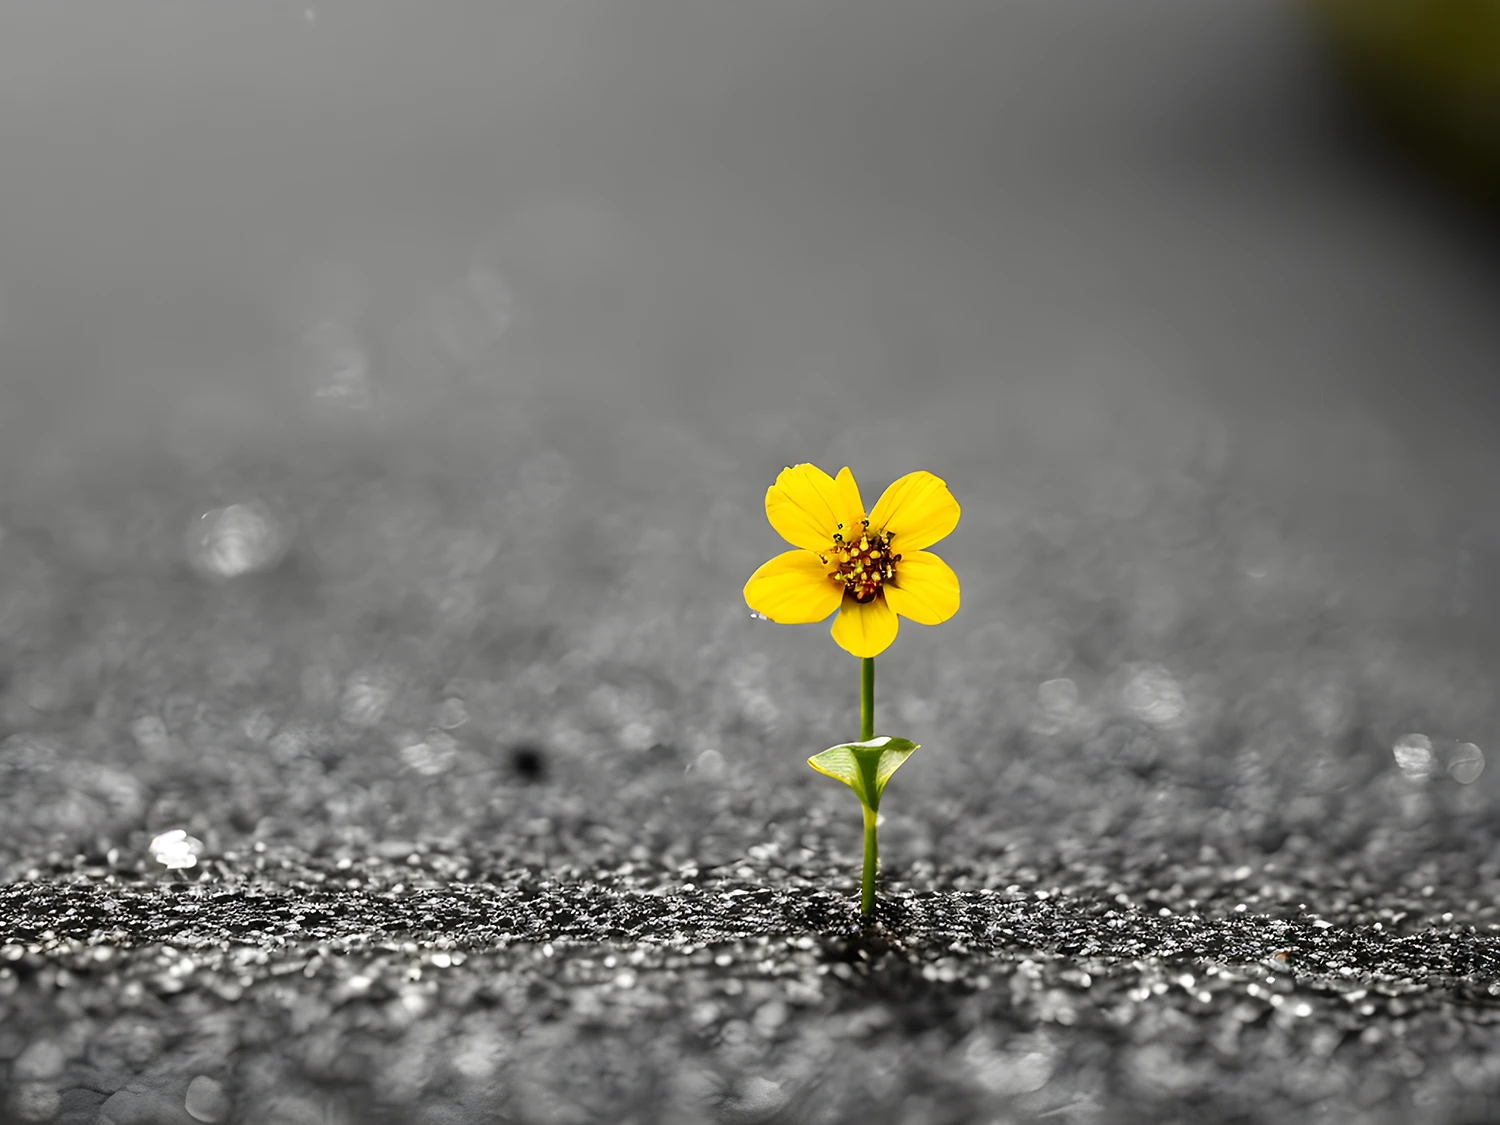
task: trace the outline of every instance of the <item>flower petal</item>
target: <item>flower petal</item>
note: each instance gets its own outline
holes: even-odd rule
[[[842,517],[848,527],[858,527],[866,516],[857,484],[850,469],[846,465],[839,472],[834,479],[841,496],[843,515]]]
[[[898,618],[883,596],[877,595],[873,601],[863,604],[858,603],[853,596],[845,593],[839,613],[832,626],[831,633],[837,643],[854,656],[863,658],[876,656],[892,643],[898,631]]]
[[[766,512],[771,525],[786,540],[794,545],[810,551],[826,551],[839,522],[844,521],[844,502],[840,488],[827,473],[810,463],[783,469],[766,493]]]
[[[900,561],[895,564],[895,576],[882,588],[891,607],[897,614],[924,625],[935,625],[947,620],[957,612],[960,604],[960,587],[958,578],[949,565],[939,557],[925,550],[902,554]]]
[[[839,608],[844,589],[842,584],[830,578],[826,566],[817,555],[805,550],[792,550],[778,555],[757,569],[744,587],[744,596],[751,609],[764,615],[773,622],[785,624],[802,624],[822,621]]]
[[[961,509],[942,479],[924,470],[904,475],[886,489],[871,514],[870,520],[872,529],[893,533],[895,550],[904,554],[930,546],[951,532],[959,520]]]

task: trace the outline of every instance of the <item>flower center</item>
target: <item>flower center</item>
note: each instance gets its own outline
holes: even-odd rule
[[[819,556],[824,563],[836,567],[829,575],[832,579],[841,583],[859,604],[872,602],[880,588],[894,577],[896,563],[900,561],[901,555],[891,551],[892,532],[870,532],[868,519],[864,519],[857,534],[839,523],[830,551]]]

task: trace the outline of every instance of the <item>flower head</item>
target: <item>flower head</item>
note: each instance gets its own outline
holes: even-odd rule
[[[749,607],[774,622],[790,624],[819,622],[838,611],[831,631],[835,641],[856,657],[873,657],[890,645],[898,631],[898,615],[929,626],[949,619],[959,608],[960,588],[956,575],[943,560],[925,549],[954,530],[961,509],[943,480],[922,470],[905,475],[889,487],[867,515],[851,471],[845,466],[835,478],[810,463],[784,469],[766,493],[766,512],[772,527],[797,549],[780,554],[757,569],[743,589]]]

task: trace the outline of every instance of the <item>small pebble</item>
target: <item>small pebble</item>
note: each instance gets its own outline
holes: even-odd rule
[[[51,1121],[59,1112],[62,1106],[62,1099],[59,1091],[53,1084],[23,1081],[18,1083],[10,1096],[10,1108],[18,1121],[39,1123]]]
[[[186,1094],[185,1109],[195,1120],[210,1125],[217,1125],[229,1117],[231,1106],[230,1098],[221,1083],[205,1075],[198,1075],[189,1083]]]
[[[61,1075],[67,1064],[67,1054],[59,1043],[52,1039],[39,1039],[27,1046],[12,1064],[12,1077],[19,1082],[33,1082],[51,1079]]]

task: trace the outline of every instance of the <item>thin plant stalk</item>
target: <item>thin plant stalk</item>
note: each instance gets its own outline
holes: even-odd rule
[[[861,916],[867,918],[873,913],[878,862],[877,821],[877,813],[866,807],[863,809],[864,831],[864,853],[861,895]]]
[[[872,914],[874,907],[878,861],[877,814],[866,806],[864,810],[864,851],[861,893],[861,916],[867,918]],[[861,722],[860,741],[868,741],[874,738],[874,657],[868,657],[861,660]]]
[[[862,658],[861,693],[861,726],[860,741],[867,741],[874,738],[874,657]]]

